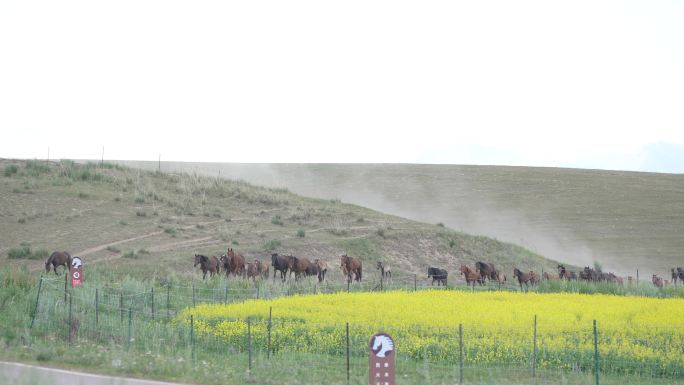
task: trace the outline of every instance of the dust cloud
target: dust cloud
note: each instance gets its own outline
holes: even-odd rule
[[[162,162],[161,171],[186,172],[246,181],[253,184],[271,187],[283,187],[299,195],[325,199],[337,199],[386,213],[428,223],[442,223],[455,230],[475,235],[482,235],[517,244],[551,259],[575,266],[588,266],[599,260],[605,270],[631,276],[643,261],[639,249],[625,257],[621,246],[609,245],[611,234],[603,235],[604,239],[595,240],[593,226],[604,228],[604,223],[594,224],[587,218],[581,202],[567,203],[568,199],[559,199],[556,192],[548,189],[546,180],[554,180],[562,193],[569,182],[550,170],[542,170],[543,178],[523,167],[418,165],[376,164],[239,164]],[[130,166],[157,170],[157,162],[120,162]],[[530,180],[545,179],[539,188],[520,176],[520,172],[528,172]],[[665,264],[655,269],[662,275]],[[643,269],[641,275],[651,274]]]

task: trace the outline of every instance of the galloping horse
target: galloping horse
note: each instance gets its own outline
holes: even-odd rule
[[[68,252],[64,252],[54,251],[48,258],[45,264],[46,273],[49,273],[50,269],[53,268],[56,275],[58,274],[56,270],[58,266],[65,266],[66,271],[70,269],[72,257]]]
[[[233,249],[230,247],[225,255],[229,260],[230,273],[234,274],[235,276],[240,275],[244,276],[246,272],[245,269],[245,257],[239,253],[235,253]],[[225,275],[228,276],[228,271]]]
[[[491,281],[496,280],[496,276],[497,272],[493,264],[487,262],[479,261],[475,263],[476,270],[479,270],[481,277],[482,275],[482,280],[487,279]]]
[[[533,272],[532,271],[528,272],[522,272],[518,269],[514,267],[514,275],[518,280],[520,285],[521,291],[522,289],[522,284],[525,283],[526,287],[527,288],[529,284],[535,284],[535,280],[539,281],[538,280],[538,276]]]
[[[558,280],[560,279],[558,274],[548,272],[544,272],[543,275],[543,279],[547,281],[554,280]]]
[[[347,280],[350,284],[352,281],[352,274],[356,275],[355,276],[354,280],[360,282],[362,278],[362,262],[358,259],[353,257],[349,257],[347,254],[340,256],[341,265],[342,270],[347,272]]]
[[[325,278],[325,276],[327,272],[328,266],[327,262],[323,261],[319,259],[315,259],[314,262],[318,267],[318,278],[319,282],[323,282]]]
[[[378,261],[376,266],[376,270],[380,270],[381,271],[381,275],[382,277],[391,278],[392,274],[391,272],[391,268],[389,265],[385,265],[382,261]]]
[[[567,270],[564,265],[560,264],[559,264],[557,268],[558,268],[559,277],[560,279],[571,280],[577,280],[577,276],[575,272]]]
[[[282,281],[284,282],[286,278],[288,269],[289,269],[290,259],[294,257],[290,256],[282,256],[277,253],[274,253],[271,255],[272,265],[274,268],[274,273],[273,280],[275,281],[276,272],[280,270]]]
[[[214,255],[210,258],[202,255],[195,254],[195,262],[193,267],[195,267],[199,264],[201,269],[203,273],[203,279],[206,279],[207,271],[211,272],[210,273],[210,277],[213,277],[214,275],[219,273],[219,261]]]
[[[476,282],[480,285],[484,283],[481,275],[479,271],[471,269],[470,267],[465,265],[460,265],[460,272],[465,278],[468,286],[472,284],[473,288]]]

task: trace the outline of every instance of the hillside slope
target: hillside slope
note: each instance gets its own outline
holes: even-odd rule
[[[225,179],[185,174],[171,174],[136,170],[110,164],[76,164],[70,161],[50,162],[0,160],[0,172],[0,252],[5,262],[27,265],[33,270],[42,269],[46,252],[54,250],[65,250],[85,258],[90,263],[106,264],[112,268],[142,274],[198,274],[192,265],[194,252],[218,256],[230,246],[244,253],[248,259],[259,258],[266,261],[272,251],[326,260],[335,267],[339,264],[338,256],[346,252],[365,260],[367,274],[375,274],[374,264],[378,259],[390,264],[395,273],[417,274],[423,278],[429,264],[449,268],[455,278],[458,265],[482,259],[492,261],[503,268],[510,276],[512,268],[543,270],[555,269],[556,263],[521,247],[487,238],[454,231],[439,225],[421,223],[334,200],[304,198],[282,189],[264,188]],[[22,249],[30,249],[30,255],[21,255]],[[338,268],[332,270],[339,276]]]
[[[479,234],[519,244],[556,260],[583,266],[599,260],[606,269],[633,276],[638,268],[644,277],[654,273],[668,276],[671,266],[684,266],[684,175],[573,169],[491,166],[357,164],[238,164],[161,162],[162,170],[181,170],[244,180],[258,185],[285,187],[299,194],[322,198],[336,198],[384,212],[429,223],[443,222],[449,227],[473,234]],[[136,167],[157,168],[157,162],[125,162]]]

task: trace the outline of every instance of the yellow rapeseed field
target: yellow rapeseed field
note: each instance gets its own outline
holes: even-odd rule
[[[459,346],[458,326],[463,324],[463,344],[467,364],[513,364],[530,363],[533,349],[534,316],[537,316],[537,363],[539,367],[575,368],[590,367],[593,361],[593,320],[597,321],[601,364],[604,369],[625,372],[644,372],[678,376],[684,375],[684,300],[565,293],[547,294],[507,292],[476,292],[430,290],[416,292],[346,293],[284,297],[271,300],[254,300],[239,304],[223,305],[202,305],[185,310],[180,316],[184,322],[193,314],[198,335],[213,336],[238,345],[245,343],[247,317],[253,321],[252,332],[257,344],[265,343],[270,306],[273,310],[272,349],[276,352],[296,351],[337,354],[345,349],[345,323],[349,322],[355,350],[359,355],[366,349],[365,342],[375,331],[389,332],[396,339],[398,355],[417,359],[452,360],[458,356]]]

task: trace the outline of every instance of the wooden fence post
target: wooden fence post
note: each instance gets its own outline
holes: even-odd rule
[[[99,322],[99,290],[100,289],[96,288],[95,299],[95,308],[96,322],[96,326]]]

